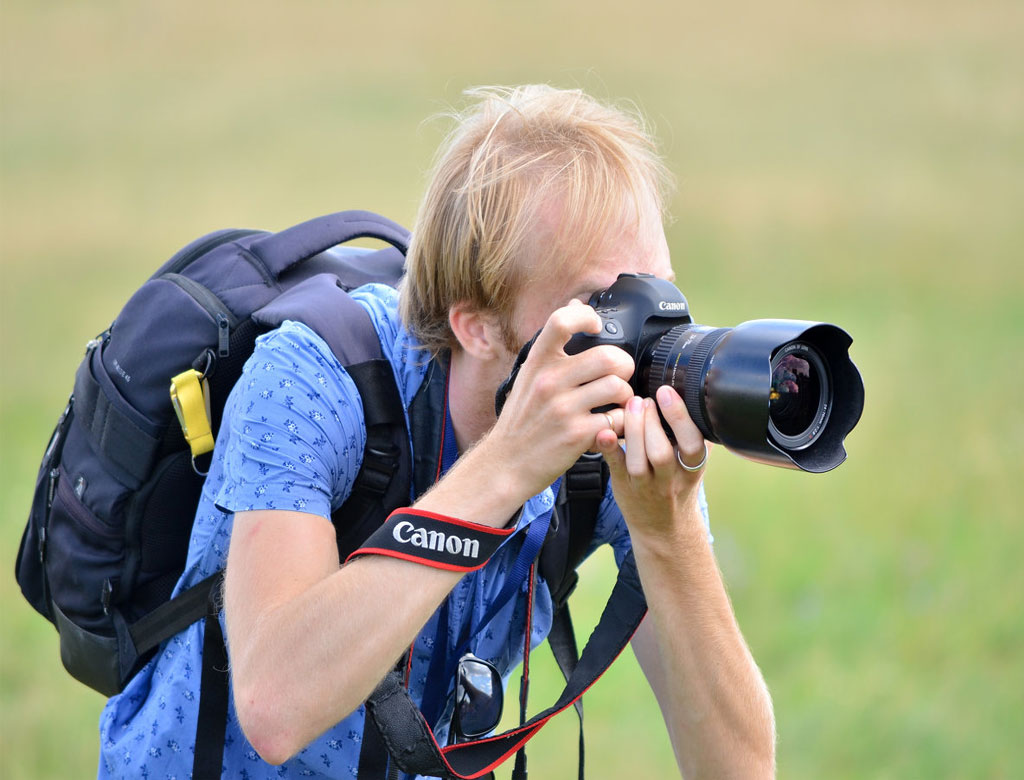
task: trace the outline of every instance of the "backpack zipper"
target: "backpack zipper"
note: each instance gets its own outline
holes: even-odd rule
[[[258,233],[263,233],[267,231],[248,229],[236,229],[217,234],[202,242],[178,259],[167,269],[166,273],[179,273],[200,256],[221,245]]]
[[[62,498],[63,509],[76,521],[97,535],[107,539],[118,539],[120,536],[117,529],[113,528],[94,516],[84,505],[76,494],[74,489],[67,480],[57,478],[56,483],[56,495]]]
[[[230,331],[239,324],[238,320],[218,296],[199,282],[177,273],[168,272],[159,277],[177,285],[198,303],[211,317],[216,323],[218,330],[218,356],[227,357],[229,353]]]

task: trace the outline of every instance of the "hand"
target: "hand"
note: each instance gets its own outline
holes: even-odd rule
[[[521,477],[526,498],[540,491],[565,471],[584,451],[595,448],[598,433],[609,428],[609,416],[591,411],[605,405],[622,406],[633,394],[628,382],[634,370],[633,360],[623,349],[608,345],[597,346],[574,355],[567,355],[563,348],[574,333],[599,333],[602,320],[591,307],[574,300],[552,313],[537,338],[495,425],[487,437],[488,445],[500,443],[505,458],[510,460],[508,473]]]
[[[597,446],[609,464],[614,494],[632,533],[668,533],[684,529],[677,527],[680,522],[699,523],[700,513],[692,511],[696,506],[699,485],[703,476],[703,469],[693,472],[685,471],[680,464],[695,466],[704,458],[706,444],[700,431],[692,421],[679,394],[670,386],[662,386],[657,392],[658,404],[678,443],[673,445],[663,430],[654,400],[633,396],[626,405],[622,421],[625,452],[619,447],[616,432],[610,429],[602,431],[597,437]]]

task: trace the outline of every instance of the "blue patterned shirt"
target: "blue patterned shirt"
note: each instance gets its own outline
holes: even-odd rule
[[[186,568],[176,590],[184,590],[225,567],[234,511],[263,509],[288,509],[327,517],[347,499],[359,467],[366,438],[361,403],[353,382],[324,342],[304,325],[291,322],[260,338],[227,402],[210,470],[205,483],[192,532]],[[200,620],[163,644],[154,658],[106,706],[101,717],[100,778],[190,778],[197,722],[204,627]],[[478,624],[504,585],[518,547],[505,542],[483,569],[463,576],[448,598],[448,628],[438,630],[436,613],[423,628],[413,647],[409,690],[415,702],[421,701],[433,651],[444,652],[450,665],[460,636],[471,635],[470,651],[496,665],[506,682],[522,659],[525,628],[525,597],[510,599],[485,626]],[[232,700],[227,717],[223,777],[245,779],[294,777],[355,778],[357,771],[365,711],[362,706],[280,767],[263,762],[241,732]],[[397,319],[397,292],[383,285],[368,285],[352,293],[374,320],[385,358],[391,362],[406,410],[422,383],[427,369],[425,354]],[[630,546],[625,524],[609,490],[600,507],[592,549],[609,542],[620,562]],[[541,579],[535,593],[531,646],[541,643],[551,629],[552,605],[548,587]],[[518,522],[522,528],[551,510],[554,496],[550,487],[525,503]],[[446,680],[446,706],[434,730],[440,744],[447,742],[455,680]]]

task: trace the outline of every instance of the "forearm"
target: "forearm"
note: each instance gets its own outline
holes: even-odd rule
[[[420,630],[462,575],[384,556],[365,556],[339,568],[336,554],[319,557],[312,565],[292,566],[284,577],[282,567],[269,564],[279,553],[280,533],[256,521],[236,529],[229,558],[226,603],[235,699],[244,732],[265,759],[277,764],[354,711],[413,641]],[[467,454],[440,483],[415,505],[419,508],[495,527],[503,525],[525,499],[510,482],[480,491],[478,473],[493,459],[483,446]],[[324,519],[305,517],[326,525],[317,547],[333,545],[333,529]]]
[[[457,581],[457,574],[394,559],[374,556],[363,558],[337,570],[289,600],[265,612],[246,630],[232,623],[229,598],[229,634],[235,702],[244,732],[265,761],[279,764],[357,708],[413,640],[419,630]]]
[[[694,501],[680,510],[682,514],[669,533],[655,535],[633,532],[633,547],[649,608],[648,618],[634,644],[659,700],[682,773],[686,778],[715,777],[772,777],[774,770],[774,725],[771,702],[766,686],[741,634]]]

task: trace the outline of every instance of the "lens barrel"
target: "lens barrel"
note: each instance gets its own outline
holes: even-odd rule
[[[753,320],[729,329],[684,323],[671,328],[643,348],[637,362],[637,390],[652,397],[659,386],[669,384],[680,393],[695,424],[707,439],[721,444],[740,455],[756,461],[813,472],[830,471],[846,459],[844,439],[860,418],[863,406],[863,382],[847,353],[852,340],[845,331],[831,324],[792,320]]]

